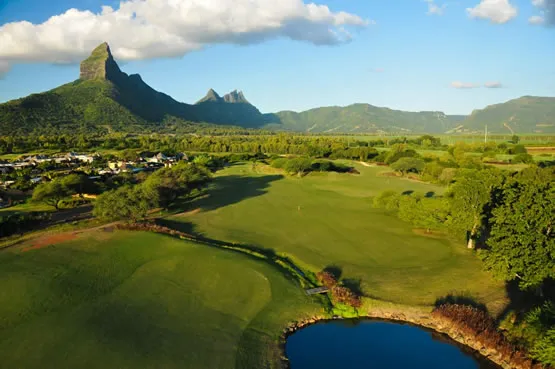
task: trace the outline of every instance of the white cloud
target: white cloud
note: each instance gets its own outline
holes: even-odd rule
[[[549,26],[555,26],[555,0],[532,0],[532,4],[540,10],[540,15],[531,16],[529,19],[529,24],[539,25],[541,24]]]
[[[531,16],[528,20],[529,23],[535,25],[539,25],[544,23],[545,21],[544,17],[542,16]]]
[[[463,82],[459,81],[455,81],[451,83],[451,87],[458,89],[468,89],[477,88],[481,86],[479,84]]]
[[[9,71],[10,67],[9,63],[5,61],[0,60],[0,79]]]
[[[86,57],[92,49],[107,40],[115,57],[122,61],[166,57],[177,57],[213,44],[252,44],[275,38],[286,38],[321,45],[340,44],[351,40],[351,35],[345,27],[363,27],[373,23],[354,14],[343,12],[332,12],[327,6],[295,0],[123,0],[116,9],[104,5],[100,13],[70,9],[62,14],[54,16],[40,25],[24,21],[9,23],[0,26],[0,66],[7,63],[30,62],[75,63]]]
[[[506,23],[517,16],[518,12],[517,8],[511,4],[509,0],[481,0],[481,2],[473,8],[467,8],[466,10],[469,16],[472,18],[489,19],[491,23],[502,24]]]
[[[385,70],[382,68],[373,68],[372,71],[376,73],[383,73]]]
[[[503,86],[501,82],[496,81],[494,82],[486,82],[484,85],[484,87],[489,88],[502,88]]]
[[[445,10],[447,6],[446,4],[442,4],[441,6],[437,5],[434,0],[424,0],[428,5],[428,10],[427,14],[430,15],[443,15]]]

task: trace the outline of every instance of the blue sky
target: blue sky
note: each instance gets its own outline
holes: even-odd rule
[[[329,7],[329,12],[304,7],[309,3],[298,0],[279,0],[290,5],[274,8],[275,0],[256,0],[257,9],[249,9],[253,2],[234,0],[245,4],[245,16],[230,6],[232,0],[204,0],[216,10],[199,8],[200,0],[157,0],[157,6],[165,2],[176,1],[190,9],[186,18],[163,19],[168,12],[160,6],[161,24],[155,17],[156,11],[135,3],[128,6],[141,18],[141,8],[150,15],[136,28],[113,24],[103,32],[94,28],[83,31],[80,27],[97,19],[103,5],[111,7],[118,15],[119,2],[104,0],[4,0],[0,5],[0,67],[5,72],[0,80],[0,102],[50,89],[79,77],[78,62],[100,37],[107,38],[122,69],[128,73],[139,73],[148,84],[180,101],[192,103],[201,98],[210,87],[223,94],[237,88],[243,90],[247,98],[262,111],[303,110],[319,106],[344,105],[361,102],[410,111],[435,110],[453,114],[467,114],[476,109],[525,95],[555,96],[555,27],[549,27],[553,11],[549,12],[550,0],[512,0],[488,0],[480,7],[480,0],[439,1],[407,0],[321,0],[315,3]],[[35,26],[71,8],[93,13],[73,13],[50,23],[49,28]],[[24,33],[7,23],[29,21]],[[146,23],[165,28],[154,31],[140,28]],[[485,88],[486,82],[501,88]],[[233,22],[220,27],[219,22]],[[103,22],[111,22],[108,14]],[[273,21],[277,26],[267,27]]]

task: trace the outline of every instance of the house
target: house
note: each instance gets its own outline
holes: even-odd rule
[[[189,158],[186,153],[181,152],[181,153],[176,154],[175,159],[176,157],[176,161],[180,161],[182,160],[189,161]]]
[[[152,163],[163,163],[169,160],[169,158],[161,152],[156,155],[152,157],[147,159],[147,162]]]
[[[90,155],[82,154],[78,154],[73,152],[69,152],[65,157],[68,161],[78,161],[86,163],[92,163],[97,155],[98,154]]]
[[[23,159],[24,162],[33,163],[40,163],[52,160],[48,156],[38,154],[40,155],[30,156]]]
[[[0,174],[8,174],[14,171],[15,170],[13,166],[14,165],[8,164],[0,164]]]

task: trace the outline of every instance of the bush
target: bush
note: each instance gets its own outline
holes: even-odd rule
[[[473,341],[489,349],[494,349],[501,355],[503,360],[513,364],[517,363],[523,367],[534,368],[532,360],[528,359],[526,353],[519,347],[511,343],[497,328],[495,320],[486,312],[470,306],[451,304],[443,304],[433,310],[432,315],[435,319],[440,320],[443,324],[455,329],[469,341]]]
[[[373,203],[374,207],[378,208],[382,208],[388,210],[399,210],[399,203],[401,195],[395,191],[391,190],[386,190],[377,196],[373,199]]]
[[[391,164],[391,168],[404,174],[411,172],[416,173],[420,173],[424,169],[425,165],[424,161],[420,159],[412,157],[403,157]]]
[[[324,286],[330,289],[337,285],[337,281],[334,275],[326,271],[322,271],[317,273],[317,280]]]
[[[283,169],[287,172],[291,174],[302,174],[307,172],[311,170],[312,162],[310,158],[306,158],[300,157],[298,158],[294,158],[287,161],[284,166]]]
[[[512,158],[511,162],[516,164],[517,163],[523,163],[530,164],[534,162],[533,156],[527,153],[521,153],[516,155]]]
[[[284,168],[289,159],[280,157],[271,161],[271,165],[273,168],[282,169]]]
[[[335,302],[351,306],[355,308],[358,308],[362,306],[362,302],[359,296],[355,295],[350,289],[344,286],[340,286],[336,285],[331,289],[332,297]]]

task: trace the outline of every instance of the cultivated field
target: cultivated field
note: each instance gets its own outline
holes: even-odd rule
[[[251,165],[234,166],[219,172],[208,196],[191,203],[191,209],[201,208],[190,215],[173,217],[174,226],[213,239],[245,243],[274,250],[292,257],[301,266],[316,271],[330,265],[341,269],[344,278],[352,279],[354,284],[360,284],[365,294],[379,299],[414,305],[433,304],[437,298],[451,293],[469,295],[487,304],[493,310],[498,310],[503,303],[504,293],[500,283],[494,282],[490,276],[481,270],[481,264],[474,254],[467,251],[462,243],[456,243],[439,235],[427,235],[394,217],[372,207],[371,197],[386,189],[400,191],[418,191],[424,193],[442,193],[443,187],[381,175],[387,168],[357,165],[360,175],[330,173],[326,174],[312,174],[304,178],[286,177],[276,173],[267,173],[259,167],[253,171]]]
[[[276,341],[281,329],[290,321],[321,311],[321,307],[311,302],[293,282],[287,279],[271,266],[251,259],[246,256],[149,233],[109,232],[96,231],[50,246],[39,240],[0,252],[0,348],[1,366],[7,368],[187,368],[195,369],[230,368],[261,368],[279,362]]]

